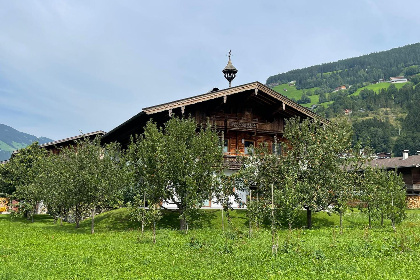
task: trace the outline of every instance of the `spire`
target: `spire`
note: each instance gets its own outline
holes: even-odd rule
[[[238,71],[233,65],[231,61],[231,49],[229,52],[229,60],[227,65],[223,70],[224,76],[229,82],[229,87],[231,87],[231,82],[236,76],[236,74]]]

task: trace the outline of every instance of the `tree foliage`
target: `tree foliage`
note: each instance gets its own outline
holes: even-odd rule
[[[188,225],[194,213],[202,205],[203,201],[210,199],[215,191],[222,165],[222,153],[217,133],[210,127],[198,127],[194,120],[190,119],[171,118],[162,129],[158,129],[155,123],[149,122],[145,128],[145,132],[137,141],[133,142],[129,150],[131,150],[130,162],[134,168],[134,180],[139,187],[140,194],[144,193],[154,203],[165,201],[175,204],[180,214],[180,229],[188,229]]]

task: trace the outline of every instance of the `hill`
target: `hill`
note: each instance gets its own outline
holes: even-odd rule
[[[36,141],[37,141],[41,144],[53,141],[54,140],[44,137],[39,138],[35,136],[19,131],[9,126],[0,123],[0,160],[6,160],[10,158],[10,156],[14,150],[20,149],[25,147]]]
[[[420,151],[420,128],[418,104],[420,104],[420,43],[372,54],[309,67],[295,70],[269,77],[266,82],[276,91],[294,100],[303,106],[310,108],[319,114],[331,119],[346,115],[352,124],[355,132],[354,141],[358,141],[365,145],[371,146],[376,153],[391,152],[396,156],[401,155],[404,149],[410,150],[410,155]],[[405,76],[405,82],[395,83],[387,82],[391,76]]]
[[[331,92],[336,88],[343,85],[353,85],[366,82],[371,82],[402,75],[408,77],[420,73],[420,42],[402,47],[352,58],[345,59],[337,61],[290,71],[272,76],[268,78],[266,84],[270,86],[274,86],[294,81],[297,89],[309,89],[317,87],[324,89],[327,92]]]

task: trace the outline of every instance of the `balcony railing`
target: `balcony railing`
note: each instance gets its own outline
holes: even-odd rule
[[[244,156],[245,155],[241,155],[229,153],[225,153],[223,157],[224,159],[224,166],[226,169],[233,170],[239,170],[242,165],[242,159]]]

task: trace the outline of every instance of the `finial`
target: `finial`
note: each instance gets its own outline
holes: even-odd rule
[[[238,71],[233,65],[231,62],[231,50],[230,50],[228,55],[229,59],[227,66],[223,69],[224,76],[229,82],[229,87],[231,87],[231,82],[236,76],[236,74]]]

